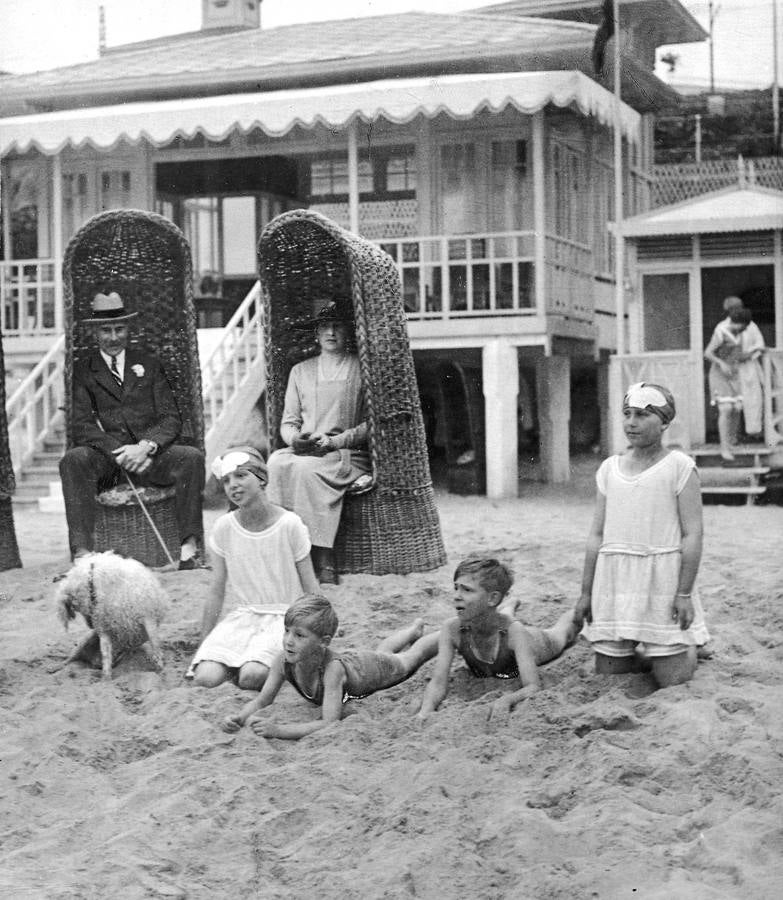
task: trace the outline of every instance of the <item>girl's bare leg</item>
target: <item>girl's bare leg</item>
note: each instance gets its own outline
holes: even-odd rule
[[[260,691],[269,673],[269,668],[264,664],[257,662],[248,662],[241,666],[238,673],[238,687],[243,690],[253,690]]]
[[[216,687],[229,679],[230,675],[229,669],[221,663],[209,660],[203,660],[197,664],[193,680],[193,685],[208,688]]]
[[[662,657],[655,657],[651,658],[652,673],[659,687],[666,687],[684,683],[692,679],[697,663],[697,656],[695,647],[689,647],[686,651],[672,656]]]
[[[618,657],[614,657],[599,653],[595,653],[595,674],[612,675],[634,673],[639,671],[639,664],[636,656]]]
[[[720,449],[720,455],[725,460],[733,460],[734,456],[732,449],[732,419],[735,414],[732,404],[722,403],[718,405],[718,429]]]

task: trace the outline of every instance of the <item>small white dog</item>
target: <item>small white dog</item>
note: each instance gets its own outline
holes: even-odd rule
[[[138,561],[121,557],[110,551],[86,555],[78,559],[58,586],[56,595],[58,616],[67,630],[69,622],[80,612],[91,630],[64,662],[63,666],[80,658],[92,662],[95,657],[95,639],[97,634],[102,660],[103,677],[110,678],[114,662],[120,653],[137,649],[147,643],[146,651],[157,670],[163,669],[163,659],[158,637],[158,628],[167,608],[167,597],[154,574]]]

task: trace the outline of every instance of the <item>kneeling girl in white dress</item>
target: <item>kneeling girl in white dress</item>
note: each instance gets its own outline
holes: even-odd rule
[[[232,678],[244,690],[260,690],[268,674],[271,663],[282,649],[283,617],[290,603],[303,594],[319,590],[310,556],[311,543],[306,526],[296,514],[271,503],[266,497],[267,469],[262,455],[253,446],[232,447],[213,462],[212,469],[236,509],[225,514],[216,521],[208,541],[213,569],[212,585],[203,612],[200,645],[187,674],[197,686],[214,687]],[[228,610],[224,618],[218,621],[224,608]]]
[[[596,510],[586,549],[581,597],[573,617],[595,650],[595,672],[602,674],[618,674],[635,671],[640,664],[650,666],[659,687],[681,683],[691,678],[696,666],[697,648],[709,640],[695,583],[702,552],[702,514],[700,484],[693,459],[680,451],[662,446],[662,435],[675,415],[674,398],[665,387],[643,383],[630,386],[623,401],[624,430],[629,444],[628,452],[605,459],[596,474],[597,490]]]

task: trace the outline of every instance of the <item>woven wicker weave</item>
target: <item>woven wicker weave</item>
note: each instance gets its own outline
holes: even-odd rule
[[[157,357],[162,363],[176,399],[183,425],[178,443],[189,444],[204,451],[204,419],[193,293],[190,248],[182,232],[170,221],[156,214],[137,210],[113,210],[94,216],[82,226],[69,243],[64,260],[64,274],[66,354],[65,366],[66,428],[68,448],[73,446],[72,423],[72,385],[74,364],[88,355],[96,345],[90,327],[82,324],[91,314],[91,304],[96,292],[117,290],[129,310],[139,314],[131,323],[130,346]],[[113,516],[100,511],[96,523],[96,546],[132,545],[125,553],[143,561],[148,536],[155,538],[145,519],[134,527],[133,517],[142,515],[138,508],[130,507],[127,517]],[[137,552],[133,552],[133,528],[136,527]],[[102,528],[112,528],[111,534],[101,533]],[[155,504],[173,509],[173,503]]]
[[[294,330],[291,325],[313,316],[321,299],[340,295],[352,298],[358,354],[367,399],[372,467],[375,486],[370,493],[355,497],[345,496],[342,518],[335,545],[338,569],[343,572],[402,573],[431,570],[446,562],[431,480],[422,418],[397,271],[390,257],[375,245],[347,231],[316,212],[297,210],[280,215],[269,223],[259,239],[258,264],[265,308],[267,384],[266,398],[268,431],[280,447],[279,428],[289,371],[294,364],[317,350],[312,333]]]
[[[163,566],[169,561],[154,532],[130,489],[124,489],[120,486],[99,496],[96,524],[95,551],[112,549],[123,555],[132,557],[149,566]],[[160,489],[140,488],[148,512],[165,543],[173,560],[178,560],[180,545],[179,532],[175,514],[175,492],[173,488]],[[117,502],[119,495],[124,495],[124,502]]]
[[[6,412],[5,373],[2,333],[0,331],[0,572],[21,566],[14,524],[11,496],[15,489],[15,482],[10,451]]]

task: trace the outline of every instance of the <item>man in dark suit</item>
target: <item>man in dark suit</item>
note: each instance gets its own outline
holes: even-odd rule
[[[205,475],[204,456],[197,448],[175,443],[180,435],[181,421],[172,390],[158,359],[128,347],[129,322],[137,313],[127,312],[118,293],[97,293],[92,305],[93,317],[84,321],[92,325],[98,348],[74,367],[73,378],[72,432],[74,445],[59,462],[72,557],[76,558],[92,550],[95,515],[95,495],[105,486],[119,481],[123,470],[131,475],[135,484],[174,485],[176,490],[176,515],[181,541],[179,569],[196,568],[196,555],[202,528],[202,497]]]

